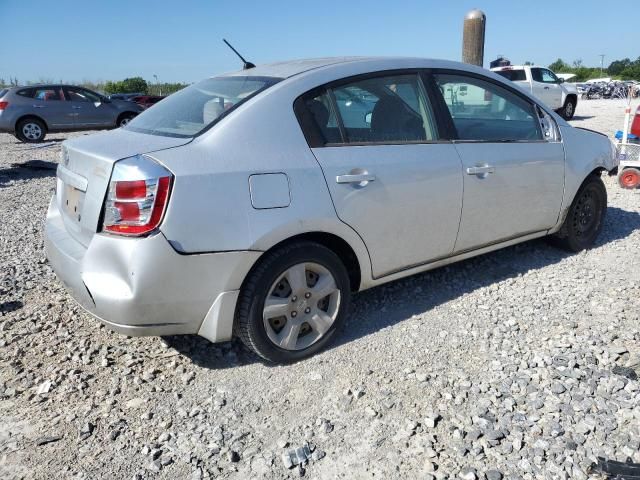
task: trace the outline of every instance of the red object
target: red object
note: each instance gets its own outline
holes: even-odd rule
[[[118,181],[116,184],[116,196],[119,200],[123,200],[144,199],[147,194],[146,180],[138,180],[136,181]]]
[[[633,168],[626,168],[620,173],[619,178],[619,182],[620,186],[624,188],[631,189],[637,188],[640,184],[640,170]]]
[[[630,132],[631,133],[635,135],[640,137],[640,106],[639,106],[636,111],[631,125]]]
[[[166,96],[154,96],[147,95],[141,96],[134,97],[130,100],[146,109],[153,105],[164,98]]]
[[[114,204],[115,208],[117,208],[120,213],[121,220],[135,222],[139,221],[140,217],[140,210],[137,202],[120,202],[116,201]]]
[[[117,209],[120,215],[119,222],[129,222],[134,224],[113,223],[104,225],[104,230],[113,233],[135,236],[143,235],[152,231],[158,227],[162,220],[169,197],[171,184],[171,177],[167,176],[158,178],[157,188],[153,198],[153,204],[147,223],[141,224],[142,219],[141,210],[144,208],[143,204],[146,197],[146,181],[127,181],[117,182],[115,186],[116,198],[114,199],[107,198],[107,202],[113,201],[113,207]],[[123,202],[118,201],[124,198],[128,198],[136,201]],[[120,197],[120,192],[126,195],[130,195],[133,197]],[[142,184],[144,184],[144,194],[142,194]],[[119,186],[122,182],[123,186]]]
[[[0,101],[0,110],[4,110],[9,104],[9,102],[5,101]]]

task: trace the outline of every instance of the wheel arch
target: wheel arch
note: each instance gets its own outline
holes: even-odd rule
[[[554,228],[549,231],[549,233],[555,233],[561,229],[563,225],[575,198],[578,193],[587,180],[593,176],[601,177],[604,172],[610,173],[607,169],[602,166],[598,166],[586,174],[578,186],[573,192],[570,199],[564,199],[562,210],[557,224]]]
[[[37,115],[33,114],[29,113],[31,114],[25,114],[17,118],[14,125],[14,131],[17,131],[17,127],[20,122],[27,119],[35,119],[41,121],[44,125],[47,131],[49,131],[49,126],[45,119]]]
[[[304,241],[317,243],[324,246],[334,252],[340,259],[346,267],[349,278],[352,292],[360,290],[362,283],[362,277],[364,265],[353,247],[344,239],[338,235],[324,231],[310,231],[288,237],[274,244],[263,253],[267,253],[279,249],[291,244]],[[262,259],[258,259],[250,270],[245,279],[249,277],[253,271],[260,263]]]
[[[566,102],[570,99],[574,100],[574,105],[577,105],[578,99],[578,98],[577,94],[573,93],[570,93],[566,95],[566,96],[564,104],[566,105]]]

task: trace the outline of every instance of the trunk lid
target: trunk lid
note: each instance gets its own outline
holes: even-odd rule
[[[73,238],[87,247],[99,226],[100,217],[113,166],[116,161],[133,156],[177,147],[189,143],[192,138],[175,138],[137,133],[121,129],[72,139],[63,143],[62,156],[57,173],[57,183],[56,196],[60,212],[66,229]]]

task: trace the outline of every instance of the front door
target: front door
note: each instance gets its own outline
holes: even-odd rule
[[[74,112],[75,126],[78,128],[90,128],[94,127],[98,128],[115,126],[115,117],[113,113],[111,105],[104,103],[98,95],[85,89],[77,87],[65,87],[66,94]]]
[[[548,229],[556,224],[562,202],[564,183],[564,149],[558,138],[544,135],[536,106],[524,97],[495,83],[461,73],[442,73],[434,76],[450,113],[457,138],[454,144],[463,162],[464,194],[462,217],[455,252],[461,252]]]
[[[462,179],[460,158],[451,142],[438,142],[438,131],[420,76],[414,72],[389,76],[370,77],[333,86],[309,97],[305,102],[319,129],[324,144],[312,149],[324,173],[337,214],[342,221],[349,225],[361,236],[369,251],[375,278],[450,255],[453,250],[458,229],[462,204]]]
[[[532,93],[537,97],[542,100],[544,104],[553,109],[558,109],[562,107],[562,95],[563,91],[558,78],[555,74],[546,68],[534,67],[531,68],[532,80]]]

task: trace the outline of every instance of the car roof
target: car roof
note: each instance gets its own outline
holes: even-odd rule
[[[536,68],[545,68],[547,67],[542,67],[538,65],[525,65],[527,66],[521,65],[505,65],[503,66],[499,66],[491,68],[491,70],[507,70],[520,69],[524,69],[525,67]]]
[[[480,67],[450,61],[415,57],[405,57],[345,56],[343,57],[332,57],[301,59],[264,64],[259,65],[250,69],[226,73],[220,76],[243,76],[272,77],[285,79],[311,70],[337,68],[350,64],[375,64],[377,69],[384,65],[384,69],[403,68],[450,68],[463,69],[467,66],[470,72]]]

